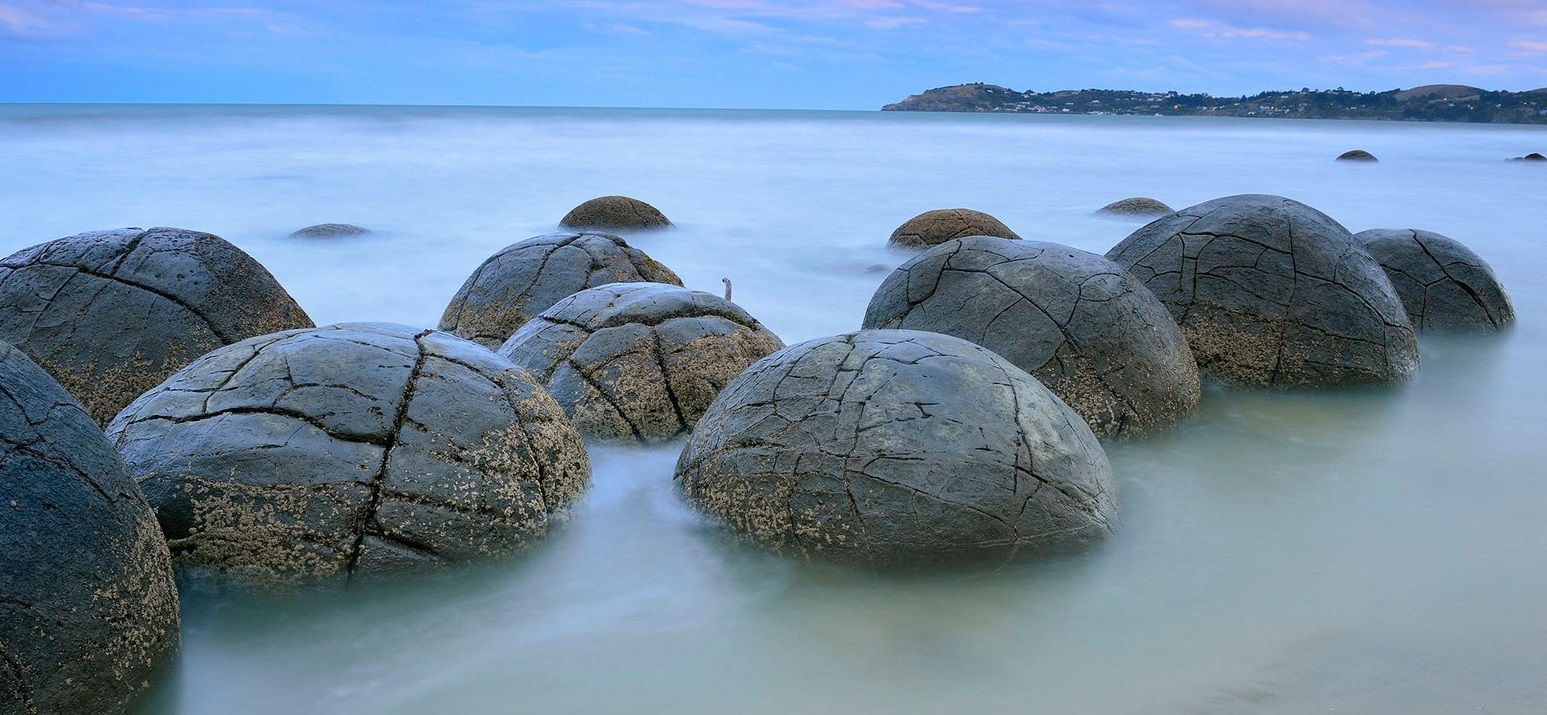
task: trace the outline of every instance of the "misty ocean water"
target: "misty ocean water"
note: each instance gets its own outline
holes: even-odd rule
[[[1421,338],[1423,365],[1414,382],[1391,389],[1260,391],[1207,388],[1199,414],[1168,433],[1105,444],[1121,489],[1122,530],[1097,550],[992,572],[898,578],[798,562],[734,542],[680,501],[670,483],[678,445],[650,449],[592,445],[593,482],[568,527],[517,558],[408,580],[276,597],[184,593],[183,652],[147,713],[786,713],[1371,713],[1542,712],[1547,706],[1547,320],[1547,166],[1503,159],[1547,149],[1547,127],[1246,119],[803,112],[360,107],[0,106],[0,255],[71,233],[128,226],[173,226],[217,233],[261,260],[319,324],[372,320],[433,327],[456,288],[490,253],[519,240],[553,231],[566,210],[595,195],[624,194],[650,201],[678,224],[670,231],[626,235],[697,289],[717,293],[729,276],[736,301],[790,343],[858,328],[871,292],[906,255],[885,248],[892,228],[927,208],[968,207],[992,213],[1023,236],[1102,253],[1141,224],[1093,217],[1094,209],[1125,196],[1151,196],[1179,208],[1233,193],[1278,193],[1319,208],[1350,228],[1427,228],[1464,242],[1490,262],[1512,296],[1520,321],[1503,335]],[[291,230],[325,221],[363,224],[375,234],[332,241],[289,238]],[[1332,157],[1356,147],[1376,154],[1379,164],[1335,163]]]

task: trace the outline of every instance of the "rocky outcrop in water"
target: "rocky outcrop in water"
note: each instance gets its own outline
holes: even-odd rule
[[[1156,199],[1145,197],[1130,197],[1109,204],[1099,209],[1094,213],[1101,216],[1125,218],[1146,218],[1161,216],[1172,213],[1173,209]]]
[[[177,565],[199,574],[214,572],[241,584],[263,588],[284,587],[331,577],[414,570],[511,552],[529,544],[560,522],[589,479],[588,461],[578,434],[548,393],[504,359],[479,346],[443,333],[389,324],[344,324],[261,336],[211,352],[128,406],[106,430],[156,511]]]
[[[370,230],[356,225],[337,223],[325,223],[305,227],[292,232],[289,236],[299,238],[342,238],[366,235],[371,234]]]
[[[560,226],[573,229],[608,230],[635,230],[656,229],[669,227],[673,224],[655,207],[643,201],[625,196],[610,195],[591,199],[575,207],[561,219]]]
[[[1372,163],[1378,161],[1377,157],[1365,150],[1359,149],[1353,149],[1345,152],[1336,157],[1335,161],[1362,162]]]
[[[601,233],[555,233],[536,237],[508,246],[490,257],[464,282],[443,313],[438,328],[496,350],[522,325],[563,298],[581,290],[611,283],[649,281],[681,286],[681,280],[671,270],[617,236]]]
[[[784,346],[781,341],[738,305],[710,294],[658,283],[620,283],[584,290],[565,299],[525,324],[498,351],[543,383],[586,437],[656,443],[687,433],[727,383],[753,362]]]
[[[179,603],[167,550],[151,510],[98,427],[55,380],[18,350],[0,341],[0,712],[35,714],[64,713],[121,713],[128,710],[176,653],[179,641]]]
[[[1383,268],[1400,298],[1414,328],[1421,331],[1487,331],[1500,329],[1514,322],[1515,314],[1510,299],[1489,265],[1479,256],[1461,243],[1435,232],[1417,229],[1371,229],[1353,235]]]
[[[1001,564],[1016,556],[1103,539],[1112,531],[1118,505],[1111,470],[1101,446],[1082,419],[1033,378],[985,348],[953,337],[917,331],[863,331],[813,340],[781,350],[755,364],[726,387],[700,421],[677,463],[675,481],[686,499],[760,545],[779,551],[887,568],[921,568],[933,565]]]
[[[1197,408],[1200,393],[1198,369],[1185,340],[1168,310],[1127,271],[1103,257],[1054,243],[978,236],[951,241],[935,247],[897,268],[877,289],[868,306],[862,327],[910,329],[945,333],[983,345],[1039,379],[1090,425],[1097,436],[1135,435],[1175,423]]]
[[[1398,382],[1412,377],[1418,366],[1416,338],[1402,305],[1383,270],[1346,229],[1324,214],[1304,204],[1274,195],[1239,195],[1217,199],[1184,209],[1140,228],[1108,252],[1107,257],[1127,269],[1153,292],[1176,318],[1201,369],[1230,384],[1279,386]]]
[[[313,326],[309,317],[259,263],[235,246],[215,235],[173,228],[149,228],[83,233],[27,248],[0,261],[0,340],[9,341],[56,377],[98,423],[103,425],[130,401],[200,355],[227,344],[274,331]]]
[[[973,209],[956,208],[930,210],[913,217],[894,230],[889,239],[889,246],[910,249],[927,248],[953,239],[979,235],[993,236],[1010,239],[1019,239],[1018,235],[993,216]]]

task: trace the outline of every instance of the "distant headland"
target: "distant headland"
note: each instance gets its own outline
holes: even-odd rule
[[[1357,119],[1528,124],[1547,124],[1547,87],[1523,92],[1493,91],[1465,85],[1437,84],[1412,88],[1363,93],[1338,88],[1330,90],[1269,91],[1249,96],[1215,96],[1204,93],[1188,94],[1095,89],[1065,90],[1050,92],[1017,91],[991,84],[974,83],[935,88],[883,107],[882,111],[925,111],[1192,116],[1272,117],[1324,119]]]

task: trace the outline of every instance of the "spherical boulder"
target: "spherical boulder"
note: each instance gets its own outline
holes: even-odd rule
[[[633,230],[656,229],[669,227],[673,224],[655,207],[643,201],[629,197],[613,195],[590,199],[575,207],[561,219],[560,226],[567,228],[609,230]]]
[[[214,235],[175,228],[133,229],[82,233],[28,248],[0,260],[0,339],[10,342],[55,376],[99,424],[104,424],[130,401],[194,359],[218,347],[274,331],[313,326],[311,320],[264,267],[234,245]]]
[[[499,355],[449,334],[397,325],[358,323],[270,334],[227,346],[202,357],[132,403],[106,430],[156,511],[177,566],[195,575],[223,574],[219,581],[257,588],[285,587],[335,577],[419,569],[519,550],[558,523],[589,479],[588,461],[578,434],[548,393]]]
[[[151,509],[96,424],[50,375],[13,347],[0,342],[0,713],[121,713],[131,708],[175,654],[179,643],[179,602],[167,549]]]
[[[518,330],[498,351],[542,381],[584,435],[606,440],[632,440],[645,443],[665,442],[689,431],[726,384],[753,362],[784,346],[781,341],[738,305],[711,294],[658,283],[617,283],[581,291],[557,303]]]
[[[1142,218],[1162,216],[1172,213],[1173,209],[1164,203],[1152,198],[1144,197],[1130,197],[1109,204],[1099,209],[1095,213],[1101,216],[1124,218]]]
[[[910,249],[927,248],[953,239],[977,235],[984,235],[1012,239],[1020,237],[996,218],[986,213],[970,209],[955,208],[930,210],[913,217],[894,230],[888,242],[891,247]]]
[[[1336,157],[1336,161],[1369,162],[1378,162],[1378,158],[1366,150],[1358,149],[1354,149],[1345,152]]]
[[[1185,340],[1167,308],[1123,268],[1100,256],[1055,243],[976,236],[952,241],[935,247],[898,267],[878,288],[868,306],[862,327],[910,329],[945,333],[983,345],[1034,376],[1074,409],[1100,437],[1139,434],[1177,422],[1198,407],[1200,391],[1198,369]]]
[[[671,270],[617,236],[601,233],[555,233],[536,237],[508,246],[487,259],[463,284],[444,311],[438,328],[495,350],[522,325],[563,298],[578,291],[610,283],[647,281],[682,286],[682,281]]]
[[[292,232],[289,236],[300,238],[342,238],[371,234],[370,230],[356,225],[337,223],[325,223],[305,227]]]
[[[1417,229],[1371,229],[1353,235],[1383,268],[1400,298],[1414,328],[1421,331],[1488,331],[1500,329],[1514,322],[1515,314],[1511,301],[1489,265],[1479,256],[1461,243],[1435,232]]]
[[[686,499],[755,542],[775,550],[885,568],[921,568],[935,565],[1000,564],[1022,554],[1068,548],[1105,538],[1114,528],[1117,506],[1113,474],[1101,446],[1085,423],[1037,380],[984,347],[950,336],[914,330],[859,331],[805,342],[767,356],[730,383],[700,421],[676,464],[675,482]]]
[[[1159,219],[1135,231],[1105,255],[1144,283],[1172,311],[1201,369],[1230,384],[1282,386],[1399,382],[1416,373],[1419,354],[1413,330],[1386,274],[1344,227],[1324,214],[1304,204],[1276,195],[1238,195],[1211,200]]]
[[[1531,153],[1518,157],[1511,157],[1508,161],[1547,162],[1547,155],[1537,152],[1531,152]]]

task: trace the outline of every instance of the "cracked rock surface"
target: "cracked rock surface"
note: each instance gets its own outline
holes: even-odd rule
[[[1169,206],[1155,199],[1146,197],[1130,197],[1109,204],[1099,209],[1095,213],[1102,216],[1131,218],[1163,216],[1174,212]]]
[[[1419,361],[1415,336],[1402,305],[1383,270],[1343,226],[1312,207],[1277,195],[1239,195],[1215,199],[1160,218],[1134,232],[1105,255],[1127,269],[1169,308],[1187,339],[1200,369],[1227,383],[1252,386],[1322,386],[1405,381],[1415,374]]]
[[[515,551],[556,526],[589,480],[589,464],[578,434],[548,393],[504,359],[479,346],[444,333],[385,323],[354,323],[259,336],[207,354],[137,400],[116,417],[106,431],[154,507],[177,565],[199,573],[220,572],[235,582],[261,588],[291,586],[324,578],[420,569]]]
[[[174,228],[151,228],[83,233],[27,248],[0,261],[0,340],[11,342],[57,378],[99,424],[104,424],[131,401],[194,359],[218,347],[261,334],[313,325],[312,321],[262,265],[235,246],[215,235]]]
[[[506,247],[486,260],[464,283],[445,309],[438,328],[496,350],[523,324],[562,299],[578,291],[610,283],[647,281],[682,286],[682,280],[671,270],[617,236],[601,233],[556,233],[531,238]]]
[[[0,341],[0,713],[119,713],[127,711],[175,654],[179,641],[179,603],[167,549],[151,510],[99,428],[59,384],[20,351]]]
[[[669,227],[671,223],[659,210],[644,201],[624,196],[611,195],[590,199],[575,207],[561,219],[560,226],[567,228],[612,230],[635,229],[653,229]]]
[[[584,435],[601,439],[659,443],[688,433],[723,387],[751,363],[783,347],[783,342],[739,306],[711,294],[658,283],[618,283],[585,290],[564,299],[523,326],[498,351],[542,381]]]
[[[984,235],[1012,239],[1021,238],[996,218],[984,212],[962,208],[930,210],[913,217],[894,230],[888,241],[889,246],[908,249],[927,248],[954,239],[978,235]]]
[[[1083,418],[1099,437],[1139,434],[1175,423],[1197,408],[1200,392],[1198,368],[1181,332],[1164,305],[1123,268],[1098,255],[1055,243],[977,236],[943,243],[901,265],[880,285],[868,305],[863,327],[931,331],[956,336],[986,347],[1037,378]]]
[[[1353,235],[1385,270],[1414,328],[1420,331],[1493,331],[1514,323],[1515,315],[1511,301],[1489,265],[1463,244],[1438,233],[1419,229],[1371,229]]]
[[[675,481],[686,499],[750,539],[772,550],[886,568],[917,568],[951,564],[1002,564],[1021,554],[1072,547],[1105,538],[1114,530],[1117,506],[1112,470],[1097,439],[1080,418],[1031,376],[985,348],[951,336],[909,330],[877,330],[821,338],[786,348],[759,361],[728,385],[701,420],[677,463]]]

